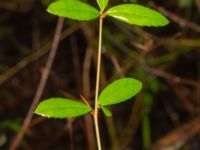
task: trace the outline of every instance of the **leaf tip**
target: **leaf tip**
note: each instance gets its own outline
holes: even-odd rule
[[[169,24],[170,22],[165,16],[160,13],[162,20],[161,19],[160,24],[157,25],[159,26],[165,26]]]

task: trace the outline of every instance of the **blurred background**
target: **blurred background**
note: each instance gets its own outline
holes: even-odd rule
[[[109,6],[127,2],[137,3],[157,10],[162,13],[170,20],[170,24],[164,27],[159,28],[130,26],[107,17],[104,22],[103,37],[103,47],[101,77],[101,89],[113,80],[124,76],[137,78],[143,82],[143,90],[135,98],[122,104],[110,107],[113,113],[113,117],[106,118],[101,111],[99,118],[103,149],[120,150],[146,150],[150,149],[159,150],[200,150],[200,144],[200,37],[200,0],[150,0],[110,0]],[[46,12],[46,8],[52,0],[0,0],[0,149],[7,150],[19,132],[36,93],[43,69],[47,60],[58,18]],[[41,99],[53,97],[68,97],[76,99],[80,99],[81,94],[93,105],[95,83],[98,36],[98,20],[87,22],[81,22],[65,19],[57,54]],[[90,115],[67,120],[49,119],[34,115],[19,145],[18,150],[95,150],[96,146],[93,125]],[[92,5],[98,7],[95,0],[87,1]]]

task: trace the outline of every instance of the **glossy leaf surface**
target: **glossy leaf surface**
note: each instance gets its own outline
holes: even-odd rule
[[[90,107],[83,103],[79,102],[78,102],[74,100],[63,98],[52,98],[45,100],[40,103],[37,107],[35,111],[36,114],[47,117],[52,118],[64,118],[75,117],[83,115],[88,113],[91,111],[92,111]]]
[[[101,106],[101,108],[103,112],[107,117],[111,117],[112,115],[111,111],[105,107],[103,106]]]
[[[99,102],[98,102],[100,106],[116,104],[127,100],[131,98],[137,94],[141,89],[142,87],[142,83],[139,81],[135,79],[131,78],[124,78],[115,81],[108,85],[101,93],[99,97]]]
[[[55,2],[54,2],[50,4],[47,10],[50,13],[55,15],[69,18],[82,21],[85,21],[97,18],[99,15],[99,11],[95,8],[92,6],[77,0],[60,0]]]
[[[109,0],[97,0],[97,2],[99,6],[101,11],[105,11],[103,10],[105,9],[107,5]]]
[[[134,4],[120,4],[122,5],[118,5],[111,8],[106,12],[107,15],[115,18],[119,20],[127,23],[130,24],[142,26],[163,26],[168,24],[169,22],[161,13],[157,12],[156,11],[140,5]]]

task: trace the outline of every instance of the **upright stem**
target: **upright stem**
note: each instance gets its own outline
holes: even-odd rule
[[[97,67],[96,82],[95,97],[95,102],[94,115],[94,119],[95,129],[97,142],[98,150],[101,150],[101,143],[99,130],[98,115],[98,99],[99,87],[100,75],[101,57],[102,41],[102,33],[103,19],[103,15],[101,15],[99,19],[99,36],[98,51]]]

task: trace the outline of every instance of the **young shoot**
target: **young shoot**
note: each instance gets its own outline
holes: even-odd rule
[[[101,109],[106,116],[112,116],[111,112],[106,106],[124,102],[125,101],[129,100],[137,94],[142,88],[142,83],[136,79],[132,78],[124,78],[116,80],[111,83],[106,87],[102,91],[99,96],[100,69],[101,59],[102,40],[103,20],[108,16],[131,25],[146,26],[166,26],[169,22],[163,15],[156,11],[146,7],[137,4],[131,3],[122,4],[108,8],[107,8],[109,0],[96,0],[100,10],[90,5],[79,0],[58,0],[50,4],[47,10],[51,14],[64,17],[75,20],[83,21],[87,21],[99,18],[99,40],[98,51],[97,66],[96,79],[95,100],[95,104],[94,108],[93,108],[87,104],[70,99],[66,98],[51,98],[43,101],[36,107],[35,113],[49,118],[69,118],[84,115],[89,113],[93,114],[97,143],[98,150],[102,150],[98,123],[98,110]]]

